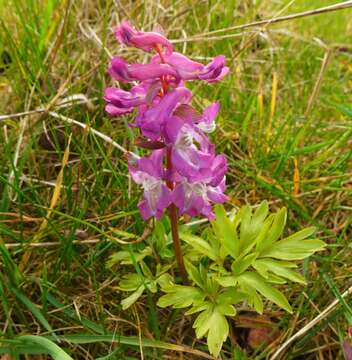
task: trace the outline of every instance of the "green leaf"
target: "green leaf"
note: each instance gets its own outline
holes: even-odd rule
[[[234,258],[237,258],[239,254],[239,241],[236,233],[236,229],[233,223],[229,219],[223,206],[221,205],[216,205],[215,208],[216,220],[212,222],[213,227],[215,234],[220,240],[220,241],[229,254]]]
[[[219,304],[233,304],[233,305],[241,302],[247,299],[247,295],[242,292],[238,291],[238,289],[234,287],[230,288],[226,288],[222,293],[218,295],[216,300],[218,305]]]
[[[161,288],[162,290],[169,288],[174,285],[172,276],[170,274],[166,273],[165,273],[161,275],[156,279],[156,281]]]
[[[216,252],[214,255],[212,248],[209,244],[208,242],[197,236],[191,234],[185,233],[180,233],[180,238],[185,241],[185,242],[191,246],[201,254],[206,256],[213,260],[216,260],[217,256]]]
[[[83,327],[92,331],[99,334],[104,334],[106,331],[104,327],[95,323],[82,315],[81,314],[79,318],[76,314],[78,313],[69,306],[63,304],[57,300],[54,296],[49,293],[48,292],[47,297],[48,302],[52,305],[57,309],[64,315],[73,320],[73,321],[83,325]]]
[[[248,272],[241,274],[238,278],[239,283],[253,288],[263,295],[265,297],[273,302],[287,311],[291,313],[292,311],[291,307],[288,302],[285,296],[278,290],[267,284],[266,279],[256,273],[252,272]]]
[[[243,257],[238,259],[232,263],[231,268],[233,272],[234,275],[239,275],[249,268],[253,262],[256,258],[257,257],[257,253],[251,253]]]
[[[145,287],[146,286],[142,285],[140,287],[129,296],[121,301],[122,309],[125,310],[135,303],[141,296],[143,293],[145,289]]]
[[[22,276],[14,260],[13,260],[9,251],[5,246],[2,239],[0,237],[0,254],[2,258],[2,262],[4,265],[5,271],[9,277],[10,281],[11,281],[12,285],[18,287],[19,284],[22,278]]]
[[[216,305],[216,310],[221,314],[225,316],[234,316],[236,315],[236,311],[235,307],[230,304],[220,304]]]
[[[107,343],[111,345],[113,343],[134,346],[138,349],[142,346],[144,347],[157,348],[164,349],[170,351],[186,352],[204,357],[204,356],[208,355],[201,351],[178,345],[161,341],[151,339],[141,338],[137,336],[124,336],[117,333],[110,333],[102,335],[96,335],[86,334],[75,334],[73,335],[69,334],[58,336],[58,339],[72,344],[86,344],[99,343],[97,344]],[[53,336],[46,336],[44,337],[50,340],[54,340]],[[1,342],[9,342],[11,341],[2,339],[1,338]]]
[[[107,262],[107,267],[111,267],[119,263],[123,264],[124,265],[129,265],[133,264],[130,251],[119,251],[110,256],[109,260]],[[135,257],[135,261],[138,262],[142,261],[146,256],[148,256],[152,255],[152,249],[148,246],[141,251],[139,252],[133,252],[133,256]]]
[[[200,313],[193,324],[193,328],[195,328],[197,339],[207,335],[207,342],[210,353],[216,357],[218,356],[221,350],[223,342],[227,339],[229,331],[229,326],[225,316],[219,312],[219,308],[210,306],[209,308]]]
[[[298,242],[307,238],[315,233],[316,229],[315,227],[309,227],[295,233],[284,239],[283,240],[297,241]]]
[[[284,229],[286,222],[287,216],[287,212],[286,208],[281,208],[274,216],[274,218],[271,226],[265,238],[261,243],[260,245],[260,249],[265,249],[273,244],[278,240]]]
[[[253,262],[253,266],[261,275],[264,268],[264,272],[269,271],[277,275],[288,279],[294,282],[303,283],[301,284],[306,284],[304,277],[298,273],[288,268],[293,266],[289,263],[284,262],[270,259],[260,259]],[[257,270],[257,266],[259,269],[261,270]]]
[[[139,264],[143,274],[145,277],[145,278],[149,279],[153,279],[154,277],[151,271],[144,261],[140,261],[142,262]]]
[[[198,312],[203,311],[209,308],[209,306],[210,306],[214,305],[212,303],[208,301],[204,301],[203,303],[196,305],[192,306],[190,309],[185,312],[186,315],[190,315]]]
[[[222,255],[220,249],[223,248],[218,238],[214,234],[213,228],[212,227],[208,227],[203,230],[201,235],[202,239],[203,239],[208,242],[212,249],[212,252],[218,256],[216,257],[223,258],[227,255],[223,256]]]
[[[208,332],[209,328],[209,320],[212,314],[213,304],[211,303],[206,303],[208,304],[207,308],[198,315],[193,324],[193,328],[195,329],[196,335],[198,339],[203,337]]]
[[[265,224],[265,219],[268,213],[268,205],[266,201],[263,201],[251,218],[251,211],[247,210],[241,224],[241,230],[240,253],[243,255],[247,254],[257,242],[257,238]]]
[[[255,310],[260,314],[264,313],[263,312],[264,307],[263,302],[261,298],[257,292],[253,287],[249,286],[244,283],[242,283],[241,286],[241,290],[247,294],[247,299],[250,306],[254,307]]]
[[[323,250],[326,245],[323,241],[317,239],[313,240],[306,240],[298,241],[290,237],[290,238],[285,239],[277,242],[263,251],[260,256],[263,257],[270,257],[283,260],[300,260],[306,258],[310,256],[317,251]]]
[[[27,308],[33,315],[43,326],[46,330],[53,334],[53,336],[56,336],[53,329],[42,313],[35,304],[26,297],[23,293],[16,289],[12,288],[11,289],[12,291],[16,296]]]
[[[120,281],[119,284],[119,289],[123,290],[124,291],[134,291],[140,287],[143,282],[140,275],[135,273],[129,273],[125,275],[124,275]]]
[[[70,356],[52,341],[41,336],[28,335],[24,335],[16,338],[18,340],[22,343],[30,348],[32,347],[35,351],[39,348],[43,349],[45,352],[45,354],[50,354],[53,358],[55,360],[72,360],[74,359]]]
[[[158,253],[167,248],[166,245],[167,241],[167,237],[164,225],[163,224],[161,221],[155,221],[155,223],[153,233],[153,239],[155,243],[155,246],[156,250]]]
[[[199,289],[191,286],[175,285],[172,288],[168,289],[168,293],[160,297],[158,301],[157,305],[161,307],[173,306],[175,308],[182,308],[187,307],[197,302],[201,301],[205,298],[205,294]]]
[[[251,221],[252,212],[251,208],[248,205],[244,206],[240,209],[241,216],[240,231],[240,242],[242,250],[245,246],[247,244],[250,242],[253,234],[252,232]]]
[[[251,224],[255,230],[253,231],[256,232],[261,228],[261,227],[268,214],[269,209],[268,204],[268,203],[266,200],[262,202],[255,212],[252,218]]]
[[[271,284],[278,284],[280,285],[288,283],[286,279],[281,277],[277,275],[272,273],[268,273],[267,282]]]
[[[216,277],[215,279],[221,286],[226,287],[233,287],[237,285],[238,283],[238,277],[234,276],[224,276],[220,277]]]
[[[197,268],[190,262],[185,259],[185,264],[186,270],[191,280],[200,287],[203,288],[204,284],[203,285],[203,280],[201,275]]]
[[[216,357],[218,356],[221,350],[223,343],[227,339],[229,331],[229,326],[225,316],[221,314],[217,311],[214,311],[209,321],[210,325],[209,330],[207,337],[207,343],[210,353]]]
[[[265,246],[265,242],[270,228],[274,219],[274,217],[272,213],[264,222],[262,225],[261,229],[258,234],[255,240],[256,246],[256,250],[259,251]]]

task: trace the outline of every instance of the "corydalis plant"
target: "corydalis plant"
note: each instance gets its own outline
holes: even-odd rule
[[[224,155],[216,155],[214,146],[206,135],[215,129],[215,119],[219,110],[219,103],[213,103],[201,113],[191,106],[192,92],[185,87],[185,81],[201,80],[210,83],[218,82],[227,74],[228,69],[225,65],[225,58],[221,55],[216,57],[207,65],[196,62],[179,53],[174,51],[170,41],[157,32],[146,32],[136,31],[125,20],[114,34],[121,44],[132,46],[153,54],[148,64],[129,64],[120,57],[113,58],[109,70],[110,76],[121,82],[134,84],[128,92],[114,87],[107,88],[105,92],[106,110],[111,116],[119,116],[136,111],[135,121],[130,125],[139,129],[142,137],[136,144],[151,151],[151,155],[144,157],[139,157],[133,154],[129,155],[129,171],[134,181],[143,187],[144,195],[138,206],[144,220],[154,216],[159,220],[167,208],[170,219],[176,257],[182,277],[186,281],[186,276],[178,233],[178,215],[187,214],[191,216],[203,215],[212,220],[215,216],[212,210],[212,203],[224,203],[227,198],[224,194],[227,163]]]

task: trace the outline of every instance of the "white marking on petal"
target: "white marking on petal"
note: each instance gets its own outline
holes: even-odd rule
[[[207,124],[203,122],[201,122],[196,125],[199,129],[206,133],[210,133],[214,131],[216,129],[216,125],[215,122],[213,122],[209,124]]]

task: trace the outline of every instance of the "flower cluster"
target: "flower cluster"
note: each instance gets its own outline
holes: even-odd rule
[[[223,203],[227,198],[224,194],[227,163],[224,155],[217,155],[213,145],[205,134],[215,130],[215,119],[219,110],[219,103],[213,103],[201,113],[190,105],[192,94],[185,86],[185,81],[200,80],[212,83],[219,81],[227,74],[228,69],[225,65],[225,58],[221,55],[216,57],[207,65],[196,62],[179,53],[174,51],[170,41],[158,32],[146,32],[136,31],[125,20],[115,32],[116,37],[122,44],[135,47],[154,54],[148,64],[129,64],[119,56],[112,59],[109,72],[114,79],[124,83],[134,83],[129,91],[112,87],[105,89],[106,111],[112,116],[120,116],[137,110],[135,120],[131,126],[137,127],[143,137],[137,144],[152,151],[150,156],[140,158],[133,154],[129,155],[129,171],[134,181],[144,188],[144,198],[138,205],[144,219],[154,216],[160,218],[166,208],[173,204],[178,208],[180,214],[186,214],[193,216],[201,214],[213,219],[212,203]]]

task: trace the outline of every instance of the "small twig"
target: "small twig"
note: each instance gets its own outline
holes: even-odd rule
[[[313,107],[314,102],[318,95],[320,91],[321,86],[324,74],[331,58],[332,52],[329,48],[325,54],[317,79],[310,97],[307,106],[306,110],[304,114],[304,117],[308,117]]]
[[[9,243],[5,244],[5,247],[9,249],[18,248],[25,246],[36,248],[40,248],[55,247],[60,245],[63,243],[58,241],[56,242],[38,242],[36,243],[34,242],[22,244],[23,243]],[[89,239],[85,240],[73,240],[72,243],[76,245],[88,245],[95,244],[102,241],[101,239]]]
[[[93,39],[96,45],[105,51],[109,58],[112,59],[113,57],[112,53],[110,52],[108,48],[105,47],[100,39],[97,35],[95,31],[87,24],[86,23],[84,27],[82,23],[79,23],[79,28],[80,26],[81,31],[85,37],[89,39]]]
[[[325,309],[316,317],[286,341],[273,355],[269,360],[273,360],[277,359],[280,354],[295,340],[307,332],[322,320],[328,316],[334,308],[338,305],[340,300],[336,299]],[[343,298],[347,297],[348,295],[352,294],[352,286],[344,292],[341,296]]]
[[[123,147],[108,136],[100,132],[86,124],[80,122],[71,118],[67,117],[55,112],[50,111],[49,114],[54,117],[59,119],[69,124],[74,124],[92,133],[98,137],[109,143],[118,149],[125,154],[129,151]]]
[[[76,245],[89,245],[98,243],[104,241],[115,241],[119,243],[124,245],[129,244],[134,244],[139,243],[145,240],[152,232],[152,228],[148,225],[144,230],[143,234],[135,239],[137,240],[125,241],[119,240],[111,236],[105,235],[108,236],[104,239],[93,239],[77,240],[73,240],[72,243]],[[40,248],[53,247],[62,245],[62,242],[57,241],[55,242],[38,242],[24,243],[26,244],[20,243],[8,243],[4,246],[9,249],[22,247],[24,246]]]
[[[351,0],[335,4],[328,6],[302,12],[284,16],[280,16],[272,19],[267,19],[253,22],[241,25],[239,25],[207,32],[191,37],[184,39],[171,40],[174,43],[178,43],[194,41],[205,38],[206,36],[229,31],[246,29],[247,28],[254,27],[262,25],[273,24],[290,20],[292,20],[304,17],[313,16],[325,13],[330,12],[346,9],[352,7],[352,0]]]
[[[83,94],[74,94],[63,99],[54,106],[53,107],[57,109],[60,108],[66,108],[75,105],[84,104],[88,104],[97,99],[89,99]],[[41,107],[36,109],[23,112],[3,115],[0,115],[0,121],[3,121],[9,119],[13,119],[18,118],[24,116],[42,113],[46,113],[47,109],[46,107]]]

